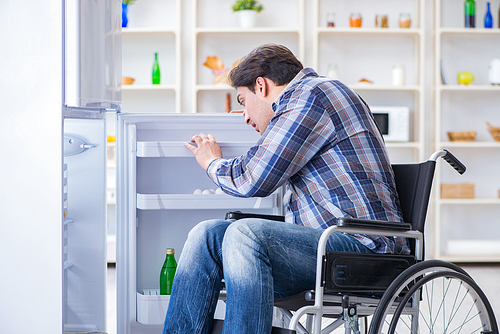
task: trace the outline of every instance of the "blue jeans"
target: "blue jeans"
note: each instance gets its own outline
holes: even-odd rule
[[[243,219],[235,222],[220,220],[210,220],[200,223],[191,230],[180,257],[164,325],[163,334],[206,334],[210,332],[221,285],[221,280],[224,279],[227,292],[226,310],[223,334],[267,334],[271,332],[272,325],[273,303],[275,297],[286,297],[314,288],[317,246],[322,230],[280,222],[257,219]],[[355,239],[345,234],[335,233],[329,239],[327,250],[334,251],[372,252]]]

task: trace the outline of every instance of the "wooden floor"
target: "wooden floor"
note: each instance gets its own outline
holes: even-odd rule
[[[499,323],[498,319],[500,318],[500,264],[490,264],[486,265],[470,264],[461,264],[460,266],[466,270],[473,278],[486,295],[493,307],[498,324]],[[107,332],[110,334],[117,334],[116,329],[116,267],[108,267],[107,286]]]

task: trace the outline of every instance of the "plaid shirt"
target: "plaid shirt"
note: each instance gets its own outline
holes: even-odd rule
[[[275,115],[257,143],[245,155],[231,159],[215,159],[206,171],[209,177],[227,193],[238,197],[266,197],[281,186],[285,186],[284,204],[287,222],[323,229],[335,224],[337,217],[350,217],[391,221],[403,221],[392,171],[383,139],[365,102],[352,90],[340,82],[319,76],[311,68],[305,68],[292,80],[272,105]],[[355,238],[374,252],[381,253],[409,253],[407,239],[355,234]]]

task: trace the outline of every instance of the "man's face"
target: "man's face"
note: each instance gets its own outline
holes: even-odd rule
[[[260,91],[257,88],[254,93],[246,87],[237,87],[237,99],[240,104],[245,107],[244,113],[243,114],[245,118],[245,123],[253,126],[258,133],[263,134],[265,131],[270,121],[274,117],[274,113],[272,109],[272,101],[271,103],[265,100]]]

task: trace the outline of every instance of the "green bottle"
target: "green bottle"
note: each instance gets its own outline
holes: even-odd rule
[[[169,248],[166,251],[166,258],[162,267],[160,275],[160,295],[171,295],[172,286],[177,266],[176,261],[174,255],[176,250]]]
[[[160,84],[160,80],[161,78],[159,65],[158,60],[158,53],[155,53],[155,60],[153,65],[152,74],[152,84]]]
[[[473,0],[466,0],[464,4],[465,23],[465,27],[468,28],[475,28],[475,1]]]

